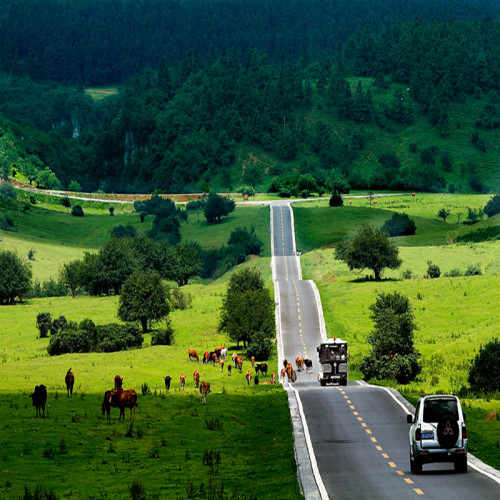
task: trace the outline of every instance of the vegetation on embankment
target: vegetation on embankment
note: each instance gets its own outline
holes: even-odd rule
[[[307,209],[307,204],[294,205],[297,243],[298,248],[313,249],[302,255],[301,260],[304,279],[313,279],[319,288],[324,312],[328,336],[345,338],[350,344],[350,378],[363,377],[358,368],[361,360],[370,350],[366,337],[373,329],[368,307],[374,302],[377,294],[398,292],[410,298],[418,328],[415,334],[415,347],[420,351],[423,370],[414,382],[396,387],[403,393],[416,397],[423,393],[455,393],[460,395],[467,409],[471,452],[496,468],[500,468],[498,436],[500,432],[500,400],[497,395],[485,396],[469,392],[468,370],[481,345],[498,336],[496,319],[492,311],[498,309],[497,293],[500,271],[500,244],[498,240],[462,244],[452,243],[457,234],[464,234],[484,225],[498,225],[498,216],[471,226],[456,223],[457,214],[465,214],[467,205],[475,209],[482,208],[489,197],[477,196],[422,195],[418,193],[415,198],[378,198],[377,209],[364,206],[370,201],[352,199],[352,205],[339,208],[320,207]],[[344,262],[335,259],[335,249],[328,247],[355,233],[363,223],[380,225],[392,215],[392,210],[407,213],[417,222],[417,235],[395,238],[403,261],[399,270],[386,270],[381,281],[365,280],[370,271],[350,271]],[[429,261],[441,268],[441,277],[434,279],[424,279]],[[452,212],[451,222],[443,223],[437,216],[438,209],[447,204]],[[469,266],[478,267],[483,275],[463,276]],[[402,272],[413,277],[404,280]]]

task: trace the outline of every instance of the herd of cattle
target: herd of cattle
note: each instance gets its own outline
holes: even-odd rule
[[[130,409],[130,419],[135,418],[135,409],[138,405],[138,396],[136,391],[132,389],[127,390],[123,389],[123,378],[116,374],[114,381],[114,389],[106,391],[101,406],[102,416],[106,415],[109,421],[111,407],[117,407],[120,411],[119,419],[124,419],[125,408]],[[47,398],[47,391],[45,385],[37,385],[34,391],[30,396],[36,409],[36,416],[44,417]],[[228,349],[221,346],[211,352],[207,351],[203,354],[202,363],[208,363],[219,364],[222,373],[228,354]],[[266,377],[268,372],[268,363],[256,363],[253,355],[250,359],[252,367],[256,371],[253,378],[251,370],[247,370],[245,376],[248,386],[251,386],[252,378],[256,386],[260,383],[259,375]],[[193,375],[195,388],[199,390],[202,397],[202,403],[206,405],[206,397],[211,391],[209,382],[200,381],[200,372],[195,368]],[[285,359],[280,374],[280,381],[296,382],[297,376],[292,364]],[[228,375],[232,374],[233,368],[241,373],[243,372],[243,357],[233,352],[232,357],[232,363],[228,363],[227,367]],[[312,373],[312,360],[300,356],[295,359],[296,367],[299,372],[306,368],[306,373]],[[70,368],[65,376],[65,381],[68,397],[72,397],[75,378]],[[199,362],[199,357],[195,349],[188,349],[189,360],[195,360]],[[276,384],[276,375],[273,369],[269,382],[264,380],[263,384]],[[166,391],[169,391],[172,377],[167,375],[164,379]],[[180,376],[181,391],[185,389],[186,378],[183,372]]]

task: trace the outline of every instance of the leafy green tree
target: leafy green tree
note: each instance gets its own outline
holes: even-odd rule
[[[416,229],[416,225],[414,221],[407,214],[399,213],[394,213],[391,219],[386,220],[380,230],[386,232],[392,237],[397,236],[407,235],[411,235],[415,234]]]
[[[495,194],[486,204],[483,211],[488,217],[492,217],[497,214],[500,213],[500,194]]]
[[[71,215],[77,217],[84,217],[84,213],[83,208],[79,205],[74,205],[71,210]]]
[[[81,190],[81,186],[79,182],[75,180],[71,180],[68,186],[68,190],[74,192],[80,192]]]
[[[227,216],[235,210],[235,202],[229,198],[221,196],[213,192],[211,192],[208,197],[205,208],[204,213],[206,219],[208,223],[220,222],[222,216]]]
[[[61,199],[61,205],[66,208],[69,213],[69,208],[71,207],[71,203],[69,198],[67,197],[65,197]]]
[[[434,264],[433,265],[431,261],[428,261],[427,276],[432,279],[440,277],[441,273],[439,266],[438,266]]]
[[[28,294],[31,289],[32,281],[32,272],[30,264],[19,257],[12,251],[0,251],[0,304],[9,304],[14,303],[16,299],[22,300]]]
[[[68,263],[64,263],[60,271],[60,279],[65,286],[70,290],[72,297],[74,297],[78,288],[82,285],[82,268],[83,262],[80,260],[76,260]]]
[[[414,346],[414,332],[417,328],[414,319],[412,308],[408,298],[394,291],[391,295],[382,293],[378,295],[375,303],[370,306],[371,312],[370,316],[374,323],[374,330],[369,334],[367,339],[372,347],[372,352],[362,360],[360,368],[364,375],[365,379],[376,378],[380,379],[389,378],[394,378],[400,383],[405,383],[416,378],[422,367],[417,359],[421,356]]]
[[[246,228],[240,227],[235,228],[231,233],[227,243],[230,246],[234,245],[241,246],[244,250],[245,255],[260,255],[261,250],[263,246],[263,242],[259,239],[255,232],[255,226],[251,226],[250,231]]]
[[[161,280],[160,275],[154,271],[145,273],[140,271],[135,271],[125,282],[122,288],[119,301],[118,316],[122,321],[140,322],[143,332],[147,332],[150,324],[161,320],[168,316],[170,309],[167,291]]]
[[[450,210],[449,210],[445,208],[441,208],[438,212],[438,217],[442,218],[445,223],[447,218],[450,214]]]
[[[382,273],[385,268],[395,269],[399,268],[402,262],[400,258],[398,249],[389,239],[388,233],[382,231],[378,228],[368,225],[364,225],[354,239],[344,241],[339,244],[336,250],[336,258],[340,260],[344,260],[351,270],[368,268],[374,271],[376,281],[380,280]]]
[[[119,225],[113,227],[111,232],[112,236],[113,237],[117,239],[126,238],[133,238],[137,235],[137,231],[135,227],[130,225]]]
[[[47,167],[39,172],[36,177],[37,186],[41,188],[50,189],[54,189],[56,190],[61,188],[61,184],[59,180],[56,176],[54,172],[53,172]]]
[[[198,244],[189,242],[182,244],[178,244],[175,248],[176,263],[172,270],[172,276],[180,287],[188,284],[190,278],[200,274],[202,270],[202,263],[199,255],[201,250]]]
[[[98,255],[100,263],[100,270],[104,285],[108,290],[111,289],[118,295],[123,284],[130,275],[139,267],[129,239],[127,238],[120,239],[110,238],[99,251]]]
[[[244,346],[258,338],[272,340],[275,334],[274,303],[269,292],[264,286],[264,282],[259,272],[253,268],[247,268],[233,274],[229,282],[226,295],[223,300],[219,325],[219,330],[225,332],[233,342],[243,342]]]
[[[469,370],[469,375],[468,379],[472,389],[476,391],[482,391],[491,393],[500,391],[500,340],[497,338],[492,340],[480,348],[479,352],[476,356]]]
[[[326,186],[331,193],[332,193],[329,202],[330,207],[342,206],[343,204],[342,194],[346,194],[350,192],[350,187],[349,183],[343,174],[339,172],[336,169],[332,169],[328,180]]]
[[[43,313],[38,313],[37,318],[37,327],[39,331],[40,335],[40,339],[41,338],[47,337],[51,327],[52,323],[51,317],[50,313],[46,312],[41,312]]]

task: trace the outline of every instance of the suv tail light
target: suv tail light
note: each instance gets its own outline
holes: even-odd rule
[[[462,427],[462,440],[467,439],[467,432],[466,427],[464,424]]]
[[[415,439],[419,441],[421,441],[422,437],[421,439],[421,428],[419,425],[416,429],[415,435]]]

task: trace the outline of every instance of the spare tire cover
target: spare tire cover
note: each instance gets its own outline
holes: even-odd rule
[[[458,439],[459,435],[459,430],[458,423],[456,419],[453,415],[444,415],[440,420],[437,427],[437,439],[439,443],[443,448],[448,449],[452,448],[456,443]]]

